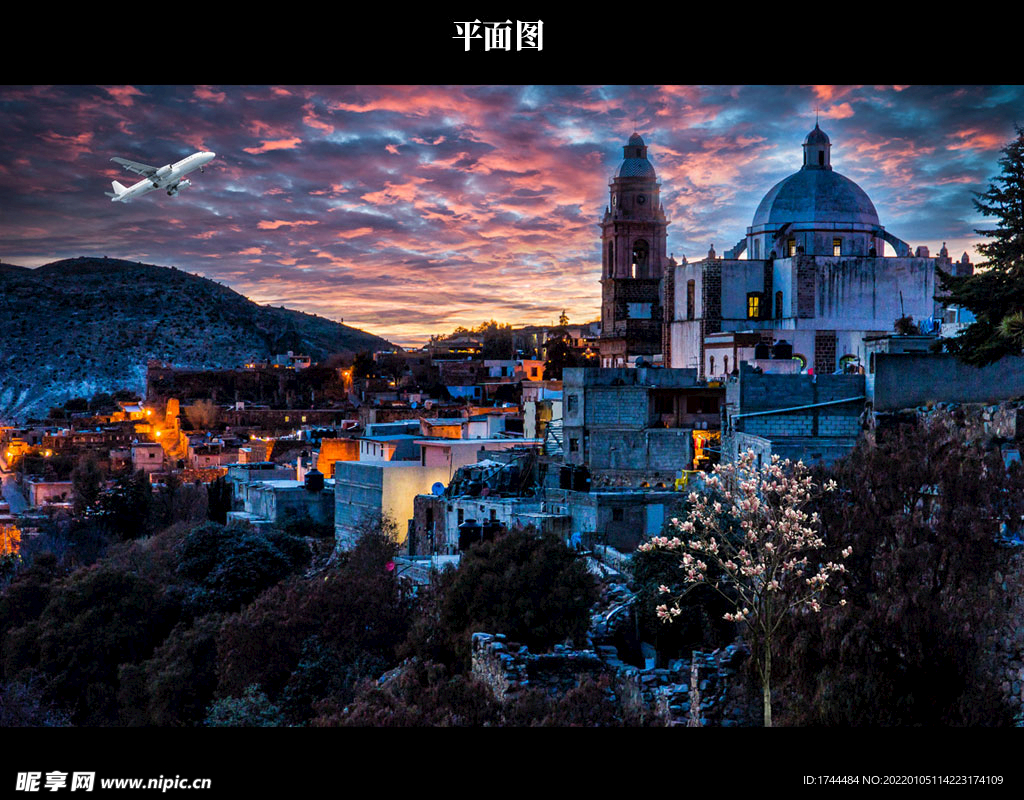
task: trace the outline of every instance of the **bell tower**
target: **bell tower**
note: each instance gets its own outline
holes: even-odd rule
[[[660,199],[660,188],[654,168],[647,156],[647,147],[639,134],[634,132],[623,149],[623,161],[610,182],[610,201],[602,221],[602,331],[600,345],[601,367],[625,367],[630,356],[642,355],[649,363],[655,355],[661,353],[663,316],[662,281],[667,265],[666,249],[667,221]]]

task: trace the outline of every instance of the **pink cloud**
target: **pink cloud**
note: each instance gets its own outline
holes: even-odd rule
[[[370,227],[363,227],[347,231],[339,232],[335,235],[339,238],[346,239],[356,238],[373,233],[374,229]]]
[[[252,154],[259,154],[275,150],[290,149],[295,149],[302,143],[302,139],[298,137],[293,137],[285,139],[266,141],[262,142],[258,147],[243,148],[245,152]]]
[[[67,150],[70,154],[70,160],[76,160],[81,154],[91,152],[90,147],[94,134],[90,131],[84,132],[77,135],[65,135],[57,133],[52,130],[42,135],[43,140],[51,143]]]
[[[262,220],[257,225],[258,229],[265,230],[274,230],[283,227],[316,225],[320,222],[316,220],[300,220],[290,221],[276,220],[272,221]]]
[[[111,87],[104,87],[118,105],[127,106],[134,106],[134,96],[144,96],[144,93],[134,87],[134,86]]]
[[[998,135],[981,131],[975,128],[953,132],[948,138],[956,138],[961,141],[946,145],[947,149],[954,150],[964,149],[975,150],[1000,150],[1004,145],[1004,139]]]
[[[319,119],[315,112],[312,102],[303,106],[303,111],[306,112],[303,118],[303,123],[310,127],[321,130],[328,134],[334,131],[333,126]]]
[[[200,100],[209,101],[220,103],[224,102],[226,98],[226,93],[215,91],[206,86],[197,86],[193,92],[193,96]]]

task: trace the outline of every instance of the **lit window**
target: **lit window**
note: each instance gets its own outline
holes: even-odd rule
[[[747,297],[747,315],[748,319],[756,319],[760,318],[761,302],[761,297],[759,293],[749,293]]]
[[[795,238],[790,238],[787,243],[787,253],[789,257],[793,257],[796,253],[796,242]]]
[[[839,238],[833,238],[833,256],[841,256],[841,248],[842,240]]]

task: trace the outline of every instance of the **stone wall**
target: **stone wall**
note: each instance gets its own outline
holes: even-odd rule
[[[741,669],[750,652],[740,642],[710,653],[693,652],[691,659],[673,660],[666,669],[643,669],[621,662],[614,646],[600,644],[592,649],[574,650],[558,645],[549,654],[533,654],[524,645],[507,642],[504,635],[478,632],[472,636],[472,675],[490,687],[496,699],[505,701],[513,699],[528,688],[538,688],[553,695],[564,693],[588,677],[610,675],[615,690],[627,709],[647,721],[659,720],[668,726],[749,726],[758,724],[756,696]]]
[[[954,355],[937,353],[899,354],[880,353],[875,356],[873,401],[876,412],[914,407],[941,402],[954,403],[992,403],[1024,397],[1024,357],[1006,357],[995,363],[981,368],[962,363]]]

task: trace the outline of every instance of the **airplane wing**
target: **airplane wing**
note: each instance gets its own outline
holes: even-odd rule
[[[158,168],[119,157],[113,157],[111,160],[120,164],[125,168],[129,170],[145,177],[149,177],[156,173]]]

